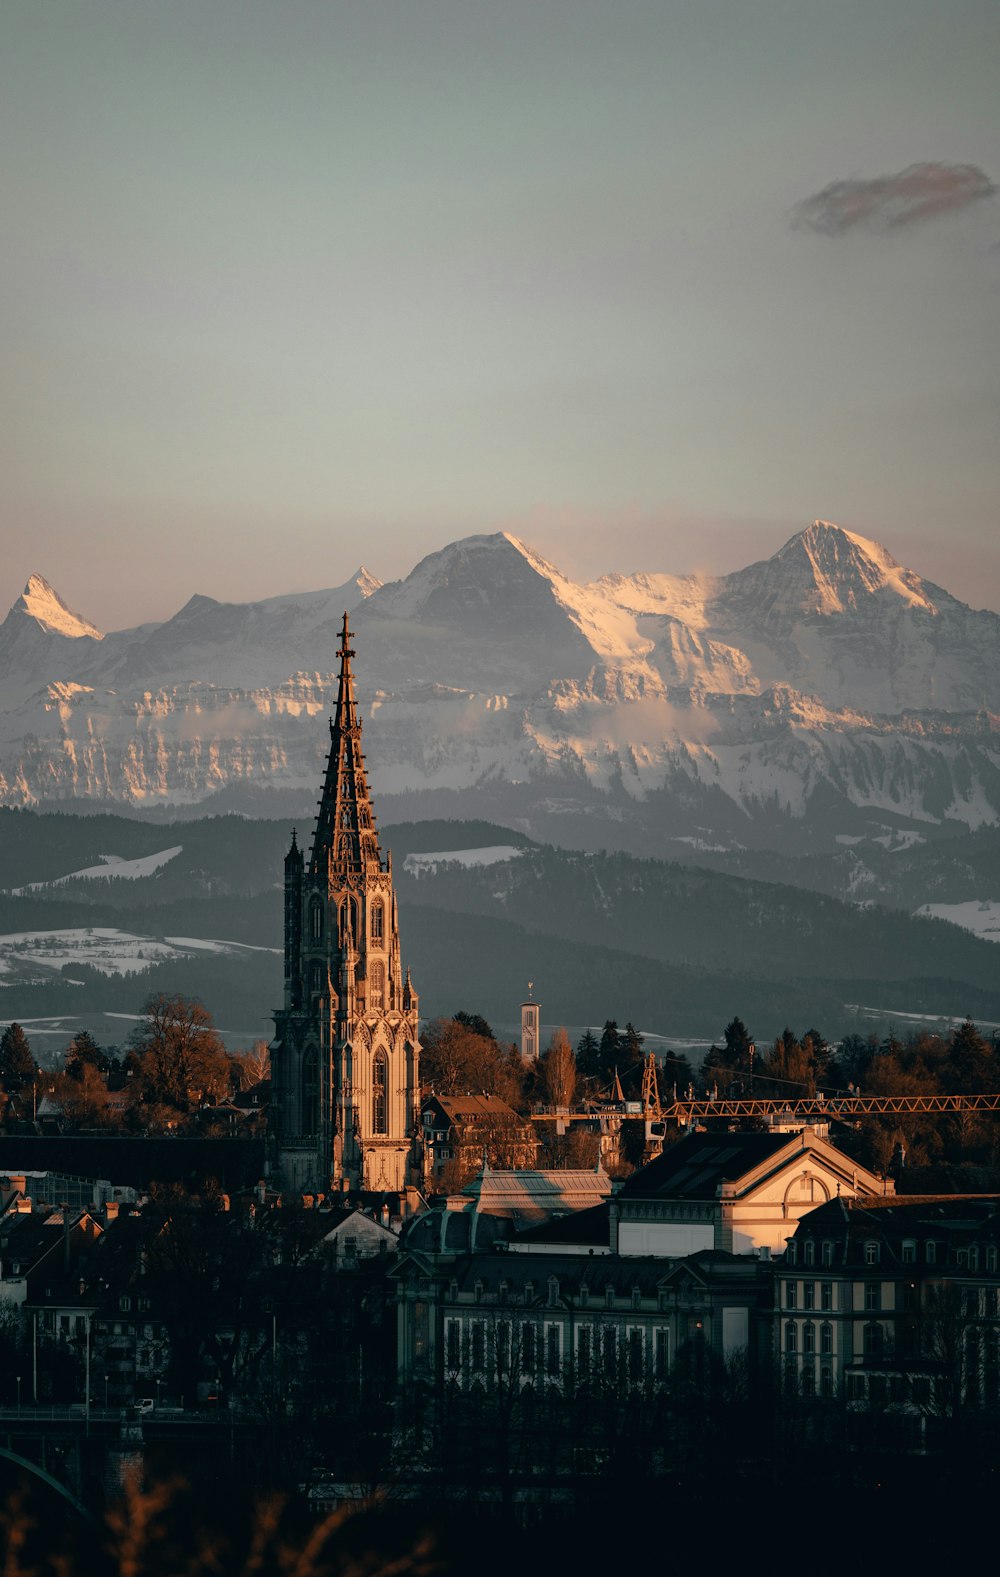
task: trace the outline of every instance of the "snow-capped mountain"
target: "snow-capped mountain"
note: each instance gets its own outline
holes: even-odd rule
[[[76,616],[37,575],[1,627],[0,800],[17,805],[93,797],[143,806],[197,803],[247,787],[293,789],[311,801],[322,765],[325,715],[335,696],[339,620],[351,609],[368,756],[376,794],[520,786],[521,800],[569,803],[581,793],[619,819],[631,800],[660,804],[668,820],[680,804],[697,805],[702,828],[720,814],[752,819],[764,805],[804,818],[817,799],[873,807],[929,822],[951,818],[971,826],[1000,819],[1000,616],[972,609],[897,563],[878,543],[818,520],[766,560],[723,577],[613,576],[579,586],[510,533],[469,537],[423,559],[404,580],[382,586],[363,569],[337,589],[230,605],[197,595],[165,623],[104,635]]]

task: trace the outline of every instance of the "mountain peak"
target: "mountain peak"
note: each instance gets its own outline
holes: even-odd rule
[[[366,599],[382,586],[383,582],[362,564],[347,584],[354,584]]]
[[[828,521],[818,519],[794,536],[766,563],[770,579],[777,570],[803,612],[831,615],[858,609],[869,604],[873,598],[935,613],[937,609],[919,575],[901,566],[881,544]]]
[[[10,611],[20,613],[29,618],[45,632],[73,639],[87,637],[97,640],[103,640],[103,634],[94,625],[73,612],[49,583],[39,574],[32,572],[21,596]]]

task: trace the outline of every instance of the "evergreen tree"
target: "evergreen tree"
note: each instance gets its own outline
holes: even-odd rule
[[[619,1053],[622,1065],[627,1067],[631,1067],[642,1062],[643,1056],[644,1037],[638,1032],[632,1023],[628,1022],[619,1039]]]
[[[950,1086],[953,1091],[964,1093],[991,1093],[997,1089],[996,1063],[991,1046],[980,1033],[971,1019],[967,1019],[952,1035],[948,1051],[948,1061],[950,1065]]]
[[[621,1036],[616,1021],[609,1020],[605,1022],[600,1041],[599,1052],[599,1074],[605,1078],[613,1078],[620,1055]]]
[[[82,1080],[85,1068],[89,1067],[101,1073],[107,1073],[110,1066],[109,1060],[88,1030],[82,1030],[77,1032],[67,1049],[64,1058],[64,1066],[66,1074],[78,1081]]]
[[[19,1090],[33,1081],[37,1070],[26,1034],[19,1023],[12,1022],[0,1037],[0,1084],[8,1093]]]
[[[739,1016],[735,1016],[724,1029],[726,1057],[729,1066],[735,1069],[744,1069],[749,1067],[749,1049],[752,1042],[752,1037],[746,1025]]]
[[[588,1026],[579,1040],[576,1050],[578,1071],[582,1077],[589,1078],[597,1077],[599,1069],[600,1044]]]

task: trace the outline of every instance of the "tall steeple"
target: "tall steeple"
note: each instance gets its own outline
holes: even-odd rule
[[[341,632],[339,685],[335,716],[330,723],[331,744],[309,868],[310,876],[326,875],[334,880],[371,874],[383,868],[361,744],[361,725],[357,709],[351,660],[355,654],[351,647],[348,614],[345,610]]]
[[[346,612],[339,646],[340,672],[335,714],[330,724],[330,747],[310,858],[305,863],[294,835],[285,863],[285,1001],[275,1013],[270,1120],[270,1166],[280,1185],[293,1191],[338,1189],[398,1193],[418,1178],[414,1142],[419,1094],[418,997],[402,968],[391,856],[383,864],[367,780],[351,663],[354,654]]]

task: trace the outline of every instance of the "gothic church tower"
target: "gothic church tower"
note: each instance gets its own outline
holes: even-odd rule
[[[339,690],[328,761],[311,854],[306,863],[294,837],[285,862],[284,1007],[274,1013],[276,1037],[272,1044],[271,1157],[279,1185],[293,1192],[331,1189],[397,1191],[418,1180],[413,1163],[419,1084],[418,999],[401,967],[396,896],[393,888],[391,854],[382,862],[361,746],[361,726],[356,706],[347,613],[341,634]]]

